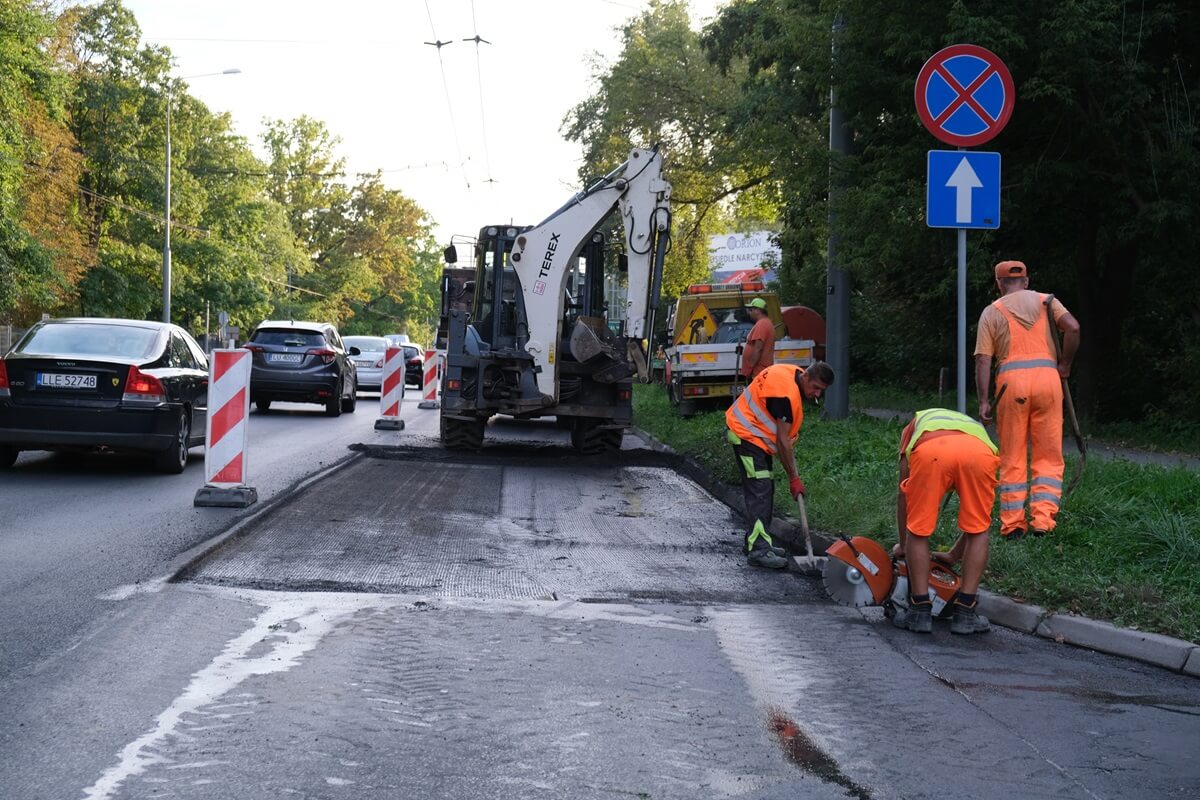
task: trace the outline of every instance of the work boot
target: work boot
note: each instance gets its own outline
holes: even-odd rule
[[[911,605],[906,608],[898,608],[892,621],[896,627],[919,633],[932,633],[932,603],[924,603],[915,606]]]
[[[747,556],[747,563],[753,566],[770,569],[783,569],[787,567],[787,559],[776,553],[772,547],[763,547],[752,550]]]
[[[990,631],[990,622],[986,617],[978,614],[974,603],[969,606],[954,602],[950,628],[952,634],[966,635]]]
[[[1018,528],[1006,533],[1001,533],[1001,538],[1010,541],[1018,541],[1022,539],[1026,536],[1026,530],[1022,528]]]
[[[1043,529],[1034,528],[1030,530],[1029,535],[1033,537],[1038,538],[1046,536],[1049,530]]]
[[[771,545],[770,548],[771,551],[778,556],[786,558],[788,556],[788,552],[785,548],[777,546]]]

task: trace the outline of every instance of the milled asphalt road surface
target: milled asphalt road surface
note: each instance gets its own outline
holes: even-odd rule
[[[512,798],[1057,798],[1194,797],[1200,794],[1200,681],[1001,629],[981,637],[917,636],[892,628],[877,609],[851,610],[830,604],[816,580],[749,569],[738,553],[737,520],[699,487],[648,457],[603,460],[491,443],[481,459],[415,450],[356,461],[259,520],[161,593],[134,595],[85,639],[0,692],[0,773],[7,798]]]

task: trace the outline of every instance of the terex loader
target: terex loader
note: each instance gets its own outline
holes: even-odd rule
[[[442,306],[443,326],[447,332],[446,365],[442,379],[440,434],[443,445],[455,449],[481,448],[488,419],[498,413],[522,419],[556,416],[560,427],[570,427],[575,448],[587,454],[619,449],[623,432],[632,419],[632,380],[648,381],[646,341],[651,334],[661,286],[663,261],[669,242],[671,185],[661,175],[662,156],[657,149],[632,149],[628,160],[535,226],[494,225],[482,228],[475,244],[474,281],[443,279]],[[599,230],[611,213],[619,208],[622,225],[621,269],[627,273],[628,289],[625,313],[609,315],[604,296],[604,236]],[[458,262],[453,244],[444,253],[449,264]]]

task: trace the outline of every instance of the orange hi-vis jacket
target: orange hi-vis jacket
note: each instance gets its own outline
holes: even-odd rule
[[[738,399],[727,411],[726,418],[728,429],[742,441],[752,443],[771,455],[777,455],[776,432],[776,419],[769,414],[766,407],[766,398],[787,398],[792,409],[789,439],[794,442],[798,436],[803,420],[802,395],[795,376],[805,371],[801,368],[786,364],[777,364],[766,368],[755,377]]]
[[[999,300],[993,304],[1007,319],[1010,338],[1009,351],[997,369],[997,394],[1004,391],[996,410],[997,429],[1000,449],[1000,512],[1002,534],[1025,527],[1024,505],[1028,493],[1031,527],[1041,530],[1052,530],[1061,500],[1064,463],[1062,451],[1062,387],[1052,342],[1049,315],[1044,313],[1027,329]],[[1028,483],[1027,456],[1032,474],[1032,491]],[[1039,295],[1044,306],[1047,295]]]

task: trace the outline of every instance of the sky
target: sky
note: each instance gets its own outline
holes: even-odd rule
[[[647,0],[123,0],[139,21],[144,43],[169,47],[174,57],[174,72],[213,112],[230,112],[236,132],[245,137],[260,156],[263,119],[289,120],[305,115],[322,121],[340,141],[337,151],[351,174],[382,170],[384,183],[412,198],[433,217],[438,244],[449,244],[453,234],[473,238],[482,225],[500,223],[537,224],[578,191],[582,146],[564,139],[559,131],[567,111],[595,91],[595,63],[611,64],[620,52],[620,26],[647,7]],[[724,0],[690,0],[694,27],[711,18]],[[241,69],[239,74],[207,75],[229,69]],[[490,44],[462,41],[478,35]],[[424,42],[451,41],[440,49]]]

